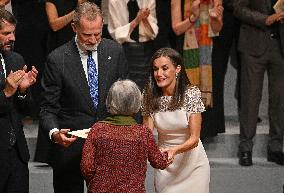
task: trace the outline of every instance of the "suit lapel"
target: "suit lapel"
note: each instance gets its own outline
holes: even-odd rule
[[[4,52],[2,55],[4,60],[6,72],[6,76],[8,76],[8,75],[11,71],[11,70],[15,71],[14,63],[11,61],[11,57],[9,57],[9,53],[8,52]]]
[[[266,4],[269,11],[270,10],[272,5],[271,4],[271,0],[266,0]]]
[[[95,112],[94,109],[93,103],[90,95],[88,83],[83,67],[82,62],[80,57],[79,52],[74,39],[73,40],[70,45],[70,49],[69,49],[65,52],[66,64],[70,65],[72,76],[74,79],[74,83],[77,84],[77,88],[78,88],[80,93],[82,93],[82,98],[83,96],[84,100],[90,108],[92,112]]]
[[[106,93],[105,83],[107,82],[107,77],[108,69],[106,69],[106,65],[105,65],[107,57],[107,51],[104,46],[103,40],[102,38],[102,42],[99,45],[97,50],[98,62],[98,70],[99,86],[99,105],[103,103],[104,105],[104,101],[101,101],[106,99],[101,98],[100,96],[104,96],[104,93]]]

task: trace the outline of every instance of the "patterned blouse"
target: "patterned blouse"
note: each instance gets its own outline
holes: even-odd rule
[[[190,86],[185,92],[184,100],[183,105],[179,108],[174,110],[170,110],[169,108],[169,105],[172,99],[172,96],[161,96],[160,98],[160,102],[158,112],[162,112],[179,110],[183,110],[187,112],[194,113],[201,113],[205,111],[205,107],[202,101],[201,94],[201,92],[197,86]],[[158,113],[156,112],[148,112],[145,107],[145,104],[142,104],[141,110],[142,116],[153,116],[154,113]]]
[[[163,169],[167,166],[167,155],[160,152],[157,146],[150,130],[146,127],[139,124],[135,124],[123,126],[106,123],[100,123],[94,124],[86,140],[83,150],[81,165],[81,171],[87,182],[88,191],[93,192],[125,192],[146,193],[144,184],[146,176],[147,164],[148,159],[150,163],[154,168]]]

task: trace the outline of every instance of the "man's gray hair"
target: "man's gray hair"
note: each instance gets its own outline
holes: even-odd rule
[[[73,21],[76,26],[79,26],[80,20],[82,17],[86,17],[87,19],[91,21],[96,20],[98,16],[102,18],[103,21],[102,13],[100,9],[95,3],[86,1],[87,2],[82,3],[76,7],[75,12],[73,17]]]
[[[125,80],[119,80],[114,83],[111,87],[108,94],[106,102],[106,105],[109,113],[116,115],[132,115],[136,114],[139,110],[141,105],[142,97],[141,93],[138,87],[133,81],[127,79]]]

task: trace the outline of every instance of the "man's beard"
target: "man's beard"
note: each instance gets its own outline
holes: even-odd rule
[[[85,44],[80,45],[82,46],[84,50],[91,51],[92,51],[96,50],[97,46],[97,44],[93,45],[94,46],[89,46]]]
[[[101,40],[97,41],[98,42],[94,45],[88,45],[81,43],[79,43],[83,50],[90,51],[94,51],[98,48],[97,47],[99,44]]]
[[[5,51],[9,51],[7,50],[12,51],[14,48],[14,41],[9,41],[8,43],[4,44],[1,42],[0,43],[0,50],[1,52]]]

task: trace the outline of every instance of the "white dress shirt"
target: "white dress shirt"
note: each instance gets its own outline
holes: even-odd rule
[[[6,75],[7,75],[5,62],[1,53],[0,52],[1,64],[0,65],[2,65],[4,76],[6,79]]]

